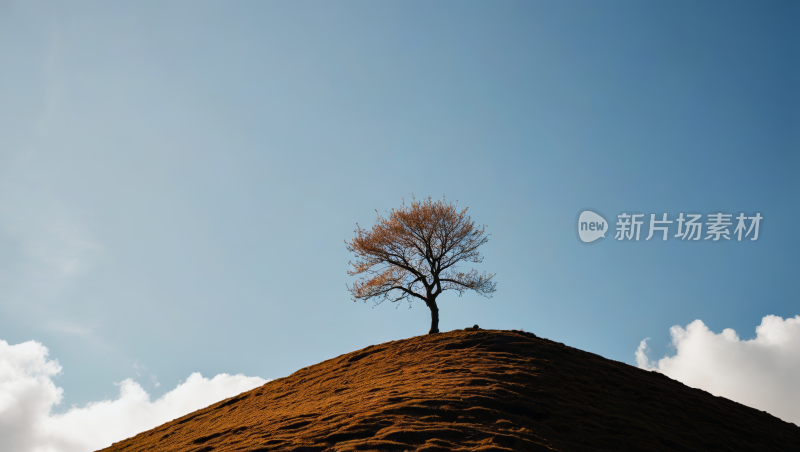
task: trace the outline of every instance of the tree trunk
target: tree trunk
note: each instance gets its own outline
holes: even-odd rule
[[[431,311],[431,328],[428,334],[432,334],[439,333],[438,325],[439,321],[438,310],[435,300],[430,300],[429,302],[425,302]]]

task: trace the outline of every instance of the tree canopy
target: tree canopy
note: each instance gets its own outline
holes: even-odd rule
[[[490,298],[495,289],[494,274],[480,273],[474,269],[464,272],[458,270],[458,264],[463,262],[480,263],[484,259],[477,249],[488,241],[489,234],[485,234],[485,224],[477,228],[467,213],[468,208],[459,211],[456,204],[442,200],[434,201],[429,197],[422,201],[414,199],[408,206],[404,201],[400,208],[391,210],[385,218],[379,214],[375,225],[369,230],[357,226],[354,239],[345,242],[349,251],[355,254],[355,260],[349,263],[353,268],[347,274],[359,277],[357,281],[347,287],[354,301],[372,299],[379,303],[388,300],[394,302],[417,299],[423,300],[431,311],[432,319],[430,333],[438,333],[438,308],[435,300],[445,290],[455,290],[460,296],[468,290]]]

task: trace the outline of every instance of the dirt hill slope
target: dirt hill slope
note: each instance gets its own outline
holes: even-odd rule
[[[418,337],[373,346],[317,364],[115,444],[104,451],[172,451],[176,452],[259,451],[453,451],[530,451],[549,450],[572,451],[800,451],[800,428],[763,412],[688,387],[661,374],[649,372],[525,333],[513,331],[466,330]]]

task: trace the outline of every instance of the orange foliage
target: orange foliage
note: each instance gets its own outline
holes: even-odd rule
[[[386,218],[379,216],[371,231],[358,226],[353,241],[345,241],[348,251],[355,253],[356,260],[350,262],[353,268],[348,274],[360,278],[348,288],[355,301],[373,299],[379,303],[387,299],[393,302],[418,298],[424,301],[432,312],[432,323],[430,333],[438,333],[438,309],[435,300],[444,290],[454,290],[460,295],[471,290],[489,298],[495,290],[494,275],[475,271],[463,272],[457,270],[459,262],[481,263],[483,258],[477,248],[489,241],[484,226],[477,227],[466,213],[468,209],[457,211],[457,205],[443,200],[433,202],[430,197],[421,201],[413,199],[410,205],[403,204],[401,208],[392,210]]]

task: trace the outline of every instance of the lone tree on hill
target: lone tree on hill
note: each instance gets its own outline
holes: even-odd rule
[[[347,274],[360,277],[352,286],[347,286],[354,300],[376,299],[377,305],[387,299],[394,302],[416,298],[422,299],[431,311],[431,326],[429,334],[438,333],[438,308],[435,299],[445,290],[455,290],[460,296],[466,291],[472,290],[490,299],[497,283],[492,282],[493,274],[480,274],[474,269],[466,273],[457,271],[459,262],[481,263],[483,258],[477,249],[488,241],[488,235],[484,235],[485,224],[478,228],[467,214],[467,207],[459,212],[456,205],[445,200],[432,202],[430,197],[422,202],[414,199],[408,207],[404,202],[400,209],[392,209],[387,218],[378,215],[377,222],[370,231],[357,226],[354,239],[346,243],[348,251],[355,253],[357,260],[349,262],[353,269]]]

